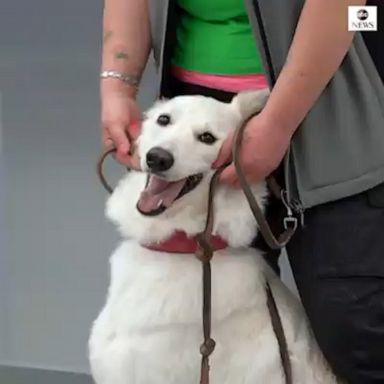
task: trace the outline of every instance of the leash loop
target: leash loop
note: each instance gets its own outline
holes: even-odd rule
[[[243,172],[240,162],[239,151],[242,141],[243,133],[248,122],[253,116],[239,127],[235,132],[232,149],[232,158],[241,187],[245,195],[250,208],[255,218],[262,236],[270,248],[275,250],[279,250],[285,247],[293,235],[297,227],[297,224],[293,226],[287,225],[284,232],[276,239],[264,215],[264,213],[259,206],[255,198]],[[293,217],[291,209],[283,197],[284,191],[279,187],[275,179],[271,175],[267,179],[267,183],[274,194],[280,197],[288,211],[289,217]],[[292,220],[288,220],[287,223],[292,222]]]
[[[109,156],[114,155],[117,151],[116,147],[111,147],[113,148],[106,149],[99,157],[97,162],[96,171],[100,181],[106,191],[110,194],[113,192],[114,188],[110,185],[105,176],[104,171],[104,165],[105,161]],[[132,167],[126,167],[127,171],[133,170],[137,171],[141,171],[142,170]],[[134,153],[131,151],[127,154],[131,155]]]
[[[97,162],[97,174],[101,183],[107,192],[110,194],[113,192],[113,189],[108,182],[105,177],[104,172],[104,163],[107,157],[115,153],[116,153],[116,148],[111,148],[104,151],[99,158]]]

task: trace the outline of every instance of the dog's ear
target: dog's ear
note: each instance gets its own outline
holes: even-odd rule
[[[259,90],[245,91],[241,92],[234,97],[231,103],[231,107],[235,108],[235,109],[241,116],[243,121],[244,121],[254,114],[260,112],[266,103],[270,93],[269,88],[264,88],[266,89]]]

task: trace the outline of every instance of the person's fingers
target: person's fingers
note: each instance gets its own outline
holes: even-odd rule
[[[219,178],[219,181],[224,184],[229,185],[236,188],[240,188],[241,187],[237,173],[236,169],[233,163],[224,169]],[[247,167],[241,168],[243,174],[247,183],[252,184],[257,183],[264,179],[270,173],[266,173],[261,169],[255,169],[255,167],[250,168],[249,166]]]
[[[137,139],[141,132],[141,126],[142,116],[141,112],[136,103],[134,103],[130,105],[130,123],[127,127],[128,133],[130,138],[134,141]]]
[[[111,138],[116,148],[119,155],[127,155],[129,151],[130,147],[130,143],[124,128],[124,126],[120,125],[116,125],[111,127],[110,127],[108,131]]]
[[[130,128],[126,128],[122,125],[114,125],[107,128],[103,129],[102,136],[102,140],[105,148],[110,148],[114,147],[117,149],[114,155],[115,159],[122,164],[130,168],[136,169],[140,169],[140,160],[137,152],[134,145],[136,140],[140,133],[140,124],[139,122],[131,124]]]
[[[103,130],[102,137],[102,144],[105,149],[109,149],[114,147],[114,143],[112,139],[107,132]]]
[[[139,136],[141,132],[141,125],[140,120],[133,120],[128,129],[132,140],[136,140]]]
[[[140,160],[138,154],[138,152],[136,148],[135,143],[137,139],[140,134],[140,123],[137,121],[129,125],[124,132],[125,136],[126,136],[128,141],[129,147],[127,152],[117,151],[116,155],[116,159],[121,163],[130,168],[136,169],[140,169]]]
[[[131,157],[131,166],[132,168],[137,170],[141,169],[140,160],[139,156],[137,151],[134,151],[133,155]]]
[[[219,178],[220,182],[224,184],[230,185],[235,187],[239,186],[238,178],[237,177],[235,168],[233,164],[230,164],[228,167],[223,170]]]
[[[118,153],[116,153],[116,159],[122,164],[129,168],[138,170],[141,168],[140,165],[140,160],[138,155],[136,151],[131,155],[122,155]]]
[[[128,137],[130,142],[130,146],[129,150],[128,155],[132,156],[135,151],[136,153],[136,142],[141,132],[141,125],[140,121],[134,121],[127,127],[127,131],[126,133]]]
[[[217,168],[231,161],[232,155],[232,143],[233,137],[232,135],[226,139],[223,144],[220,150],[219,154],[217,158],[213,164],[213,168]]]

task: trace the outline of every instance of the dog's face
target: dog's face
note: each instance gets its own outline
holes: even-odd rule
[[[161,213],[169,207],[176,201],[195,189],[203,179],[212,169],[212,165],[218,156],[221,146],[226,138],[253,113],[258,112],[264,104],[268,95],[267,91],[257,91],[240,94],[230,103],[222,103],[210,98],[199,96],[181,96],[170,100],[160,101],[146,113],[142,128],[142,133],[138,140],[138,149],[141,162],[141,168],[150,175],[147,185],[138,202],[137,207],[140,212],[145,215],[156,215]]]

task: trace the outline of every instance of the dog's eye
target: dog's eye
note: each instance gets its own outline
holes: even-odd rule
[[[217,138],[210,133],[209,132],[205,132],[197,136],[197,138],[200,142],[211,145],[215,143],[217,140]]]
[[[157,123],[161,126],[166,126],[170,124],[171,120],[170,116],[167,114],[161,114],[157,119]]]

